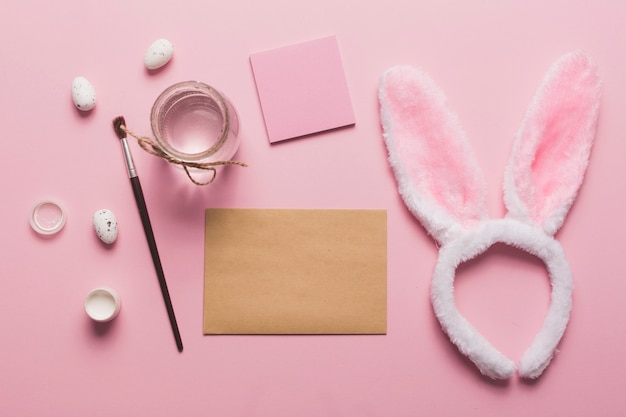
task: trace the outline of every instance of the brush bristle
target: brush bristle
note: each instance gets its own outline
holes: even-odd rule
[[[125,128],[125,120],[123,116],[118,116],[113,120],[113,124],[115,132],[119,139],[122,139],[126,137],[126,131],[121,127],[124,126]]]

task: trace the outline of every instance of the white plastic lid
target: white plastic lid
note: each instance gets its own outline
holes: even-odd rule
[[[66,214],[63,208],[56,202],[49,200],[44,200],[44,201],[37,203],[33,208],[30,215],[30,223],[33,229],[38,233],[44,235],[51,235],[60,231],[65,224],[66,218]]]

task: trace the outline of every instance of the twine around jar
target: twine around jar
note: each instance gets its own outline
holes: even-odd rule
[[[217,173],[217,167],[227,165],[235,165],[245,167],[249,166],[246,163],[235,161],[194,162],[186,161],[175,158],[168,154],[156,143],[151,138],[144,136],[139,136],[128,129],[124,124],[119,127],[128,134],[136,139],[140,147],[149,154],[159,157],[171,163],[182,166],[188,177],[194,184],[201,186],[210,184],[215,180]],[[212,174],[211,178],[207,181],[201,182],[193,178],[189,170],[190,168],[210,171]]]

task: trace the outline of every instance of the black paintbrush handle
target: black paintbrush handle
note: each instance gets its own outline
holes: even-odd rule
[[[136,201],[150,251],[160,286],[172,329],[179,352],[182,352],[183,348],[182,342],[171,301],[155,240],[139,178],[136,176],[130,178],[131,183],[134,195]]]

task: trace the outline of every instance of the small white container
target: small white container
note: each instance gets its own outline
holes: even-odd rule
[[[30,216],[30,224],[35,231],[41,235],[52,235],[58,233],[64,226],[66,219],[66,213],[60,204],[50,200],[45,200],[36,204],[31,211]]]
[[[107,322],[113,320],[119,313],[121,306],[121,300],[119,294],[114,289],[106,287],[98,287],[90,291],[86,297],[84,303],[84,307],[87,314],[90,318],[97,322]]]

